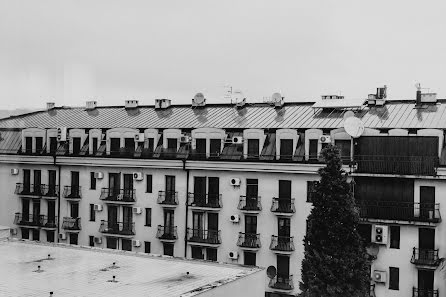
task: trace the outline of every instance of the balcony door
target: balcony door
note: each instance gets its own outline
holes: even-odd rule
[[[30,170],[26,169],[24,169],[23,172],[23,192],[25,193],[29,193],[30,191],[31,178],[31,174]]]
[[[48,181],[49,195],[55,195],[56,193],[56,171],[54,170],[49,170],[48,173]]]
[[[164,212],[164,235],[168,235],[173,236],[174,234],[174,210],[169,209],[165,209]]]
[[[208,239],[210,242],[214,242],[217,243],[218,239],[218,213],[214,213],[210,212],[207,214],[208,222]]]
[[[170,176],[166,175],[165,178],[165,195],[166,202],[168,202],[173,203],[175,200],[175,176]]]
[[[55,201],[49,200],[48,203],[48,221],[51,222],[55,223]]]
[[[290,241],[290,219],[288,218],[278,218],[278,244],[280,249],[283,250],[287,250],[289,249]]]
[[[246,188],[246,207],[249,209],[257,209],[258,193],[258,179],[247,179],[246,182],[247,183]]]
[[[30,199],[22,199],[22,219],[23,221],[27,221],[29,220],[30,208]]]
[[[203,213],[201,212],[193,212],[192,216],[193,218],[193,237],[198,238],[203,238],[203,224]]]
[[[246,215],[245,218],[245,245],[250,246],[257,246],[256,242],[257,240],[257,218],[256,216],[252,216]]]
[[[114,196],[120,193],[120,174],[118,173],[109,173],[109,196]]]
[[[75,171],[71,171],[71,196],[74,197],[79,197],[79,172]]]
[[[429,228],[419,228],[419,237],[418,241],[419,253],[419,259],[422,260],[430,260],[434,261],[434,258],[433,251],[435,248],[435,229]]]
[[[279,193],[278,210],[286,212],[291,209],[291,181],[289,180],[279,180]]]
[[[78,218],[79,216],[79,204],[77,203],[70,203],[70,214],[72,218]]]
[[[290,260],[288,256],[285,256],[277,255],[277,283],[282,284],[286,284],[289,278],[290,273],[289,272],[289,264]]]
[[[204,205],[206,202],[206,177],[194,177],[194,203],[197,205]]]
[[[110,154],[113,155],[119,155],[120,151],[120,138],[110,138]]]
[[[133,199],[133,175],[131,174],[125,174],[123,175],[124,181],[124,196],[128,199]]]
[[[41,170],[34,170],[34,193],[39,194],[41,194]]]
[[[219,178],[217,177],[209,177],[208,180],[209,184],[208,191],[208,204],[212,207],[217,207],[219,204]]]
[[[107,212],[108,218],[108,228],[111,229],[115,230],[118,229],[118,207],[113,205],[110,205],[106,208],[108,208],[108,214]]]
[[[133,217],[133,207],[123,206],[123,230],[132,231]]]
[[[432,291],[434,288],[434,271],[432,270],[420,270],[422,269],[418,270],[418,286],[419,292],[418,296],[421,297],[432,297],[434,293],[430,292],[426,292],[428,291]]]
[[[291,160],[293,155],[293,140],[291,139],[281,139],[280,142],[280,159],[283,160]]]
[[[39,222],[40,220],[40,201],[36,200],[34,200],[33,203],[33,222]]]
[[[427,219],[431,219],[435,218],[435,187],[427,186],[420,186],[420,217],[423,218]]]

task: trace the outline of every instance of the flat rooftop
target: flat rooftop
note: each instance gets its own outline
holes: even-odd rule
[[[134,253],[128,252],[51,244],[45,244],[23,241],[0,241],[0,296],[34,296],[39,297],[50,296],[49,292],[54,291],[54,297],[65,296],[77,297],[82,296],[108,297],[113,296],[127,296],[136,297],[177,296],[188,297],[197,295],[214,287],[221,286],[262,270],[260,268],[207,262]],[[116,275],[116,282],[111,281]]]

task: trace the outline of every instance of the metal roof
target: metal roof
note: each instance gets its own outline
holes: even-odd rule
[[[203,108],[193,108],[189,105],[176,105],[164,110],[155,109],[151,106],[142,106],[135,109],[126,109],[122,106],[100,107],[93,110],[86,110],[82,108],[61,107],[7,118],[0,120],[0,129],[37,127],[44,128],[55,128],[59,127],[76,128],[113,128],[117,127],[140,128],[174,128],[191,129],[203,127],[215,127],[229,129],[261,128],[266,129],[287,128],[306,129],[311,128],[332,129],[342,127],[344,110],[334,109],[318,109],[312,108],[313,103],[287,103],[283,108],[277,109],[266,104],[249,104],[238,110],[234,105],[226,104],[207,105]],[[446,101],[441,100],[436,104],[415,108],[414,101],[387,101],[383,107],[365,107],[356,112],[356,116],[362,119],[366,127],[380,129],[403,128],[435,128],[446,129]]]

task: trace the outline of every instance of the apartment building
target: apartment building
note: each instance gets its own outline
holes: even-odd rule
[[[446,204],[439,201],[445,191],[444,114],[446,101],[438,100],[430,94],[417,94],[417,100],[393,101],[384,99],[379,90],[367,100],[352,102],[338,96],[324,96],[319,102],[287,103],[279,95],[270,103],[207,104],[199,95],[190,105],[172,105],[169,99],[156,100],[155,105],[141,107],[137,101],[127,101],[124,106],[98,107],[95,102],[87,102],[86,107],[78,108],[48,106],[47,110],[0,120],[0,181],[4,190],[0,204],[0,225],[12,225],[18,238],[150,253],[271,268],[272,273],[264,276],[265,297],[297,296],[304,253],[302,241],[306,231],[306,219],[311,210],[312,188],[318,177],[317,170],[324,165],[318,154],[325,145],[332,143],[340,147],[345,169],[349,174],[360,211],[362,223],[360,229],[370,254],[371,296],[445,296],[446,289],[441,268],[446,248],[445,228],[440,217]],[[353,138],[345,131],[344,120],[353,113],[364,125],[361,135]]]

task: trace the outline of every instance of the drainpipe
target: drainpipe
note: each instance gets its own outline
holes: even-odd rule
[[[185,235],[184,240],[185,244],[184,253],[184,257],[187,258],[187,245],[188,241],[187,238],[188,220],[188,202],[189,184],[189,169],[186,169],[186,159],[183,159],[183,170],[186,171],[186,206],[185,225]]]
[[[58,176],[59,188],[57,200],[57,208],[58,206],[57,215],[57,234],[55,235],[57,239],[57,243],[59,243],[60,224],[60,214],[61,202],[60,204],[61,198],[61,165],[58,165],[56,159],[56,153],[54,153],[53,158],[54,165],[57,166],[58,170]]]

